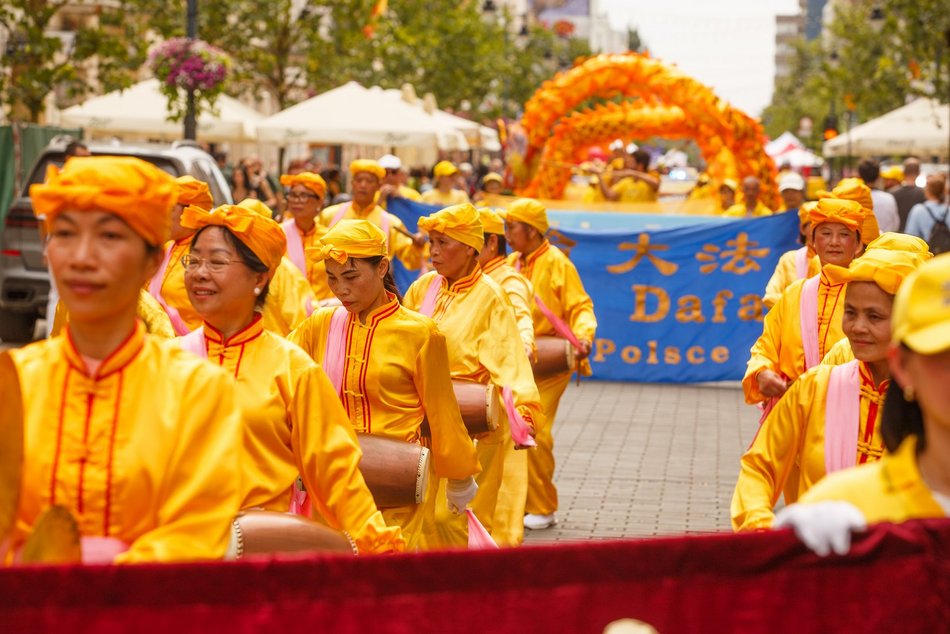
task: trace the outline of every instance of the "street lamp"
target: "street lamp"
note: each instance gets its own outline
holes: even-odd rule
[[[187,140],[196,140],[196,107],[194,89],[189,87],[187,94],[186,111],[184,119],[184,138]],[[186,36],[190,42],[194,41],[197,37],[197,0],[187,0],[186,17]]]

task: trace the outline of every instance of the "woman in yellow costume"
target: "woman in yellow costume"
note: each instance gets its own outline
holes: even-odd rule
[[[800,241],[804,246],[784,253],[780,258],[772,275],[767,284],[763,298],[763,304],[770,309],[780,298],[785,289],[799,279],[803,280],[818,274],[820,270],[820,260],[814,250],[810,233],[808,214],[818,203],[814,201],[810,201],[803,204],[798,210],[800,225]]]
[[[504,235],[504,220],[493,209],[481,208],[479,212],[485,237],[485,247],[479,252],[478,260],[483,272],[502,287],[511,303],[526,354],[532,359],[535,354],[534,327],[531,312],[534,294],[531,283],[507,263],[507,245]],[[510,436],[504,438],[504,451],[505,459],[503,480],[499,493],[492,522],[492,535],[497,544],[504,546],[515,546],[523,543],[524,513],[527,491],[527,452],[516,450]]]
[[[433,177],[435,181],[435,188],[421,194],[421,202],[432,205],[449,206],[470,202],[468,194],[464,191],[455,187],[459,176],[458,168],[449,161],[441,161],[433,167]]]
[[[741,469],[732,502],[733,529],[744,530],[770,527],[773,519],[773,508],[794,465],[799,464],[795,489],[800,496],[828,473],[879,459],[883,452],[880,424],[881,407],[890,377],[887,358],[893,297],[901,284],[930,254],[871,248],[852,262],[849,269],[829,264],[824,271],[831,281],[847,284],[842,326],[857,359],[839,366],[817,365],[797,379],[765,420],[751,446],[741,459]]]
[[[15,550],[42,512],[51,505],[63,505],[77,517],[85,559],[126,563],[220,559],[228,546],[231,522],[240,505],[240,415],[236,405],[233,384],[223,372],[147,335],[135,312],[141,287],[159,268],[177,191],[174,179],[148,162],[126,157],[71,158],[60,172],[52,167],[45,184],[33,185],[30,192],[36,214],[45,214],[49,237],[47,251],[53,275],[70,318],[63,335],[10,352],[19,373],[24,407],[25,457],[16,528],[12,543]],[[86,546],[96,546],[95,557]]]
[[[362,552],[388,552],[404,548],[399,529],[386,526],[359,471],[360,449],[356,438],[326,376],[302,349],[264,328],[259,310],[267,295],[269,282],[286,249],[285,235],[277,222],[239,206],[220,206],[211,213],[192,206],[183,210],[182,225],[195,231],[188,254],[184,255],[185,283],[192,303],[203,319],[202,327],[175,342],[225,369],[236,381],[239,405],[244,415],[243,507],[286,512],[290,508],[298,473],[316,512],[332,527],[347,531]]]
[[[791,526],[816,553],[825,554],[833,550],[843,555],[849,550],[851,530],[861,530],[867,523],[906,521],[910,519],[941,518],[950,515],[950,410],[950,297],[950,255],[944,254],[924,263],[904,281],[894,300],[891,322],[891,343],[888,354],[892,380],[886,397],[882,422],[882,433],[887,452],[879,462],[832,474],[807,492],[798,503],[782,510],[776,518],[775,527]]]
[[[521,448],[533,445],[529,433],[544,420],[538,392],[509,301],[501,288],[482,272],[477,260],[478,252],[484,247],[484,234],[477,210],[469,203],[446,208],[419,221],[419,227],[429,234],[432,263],[436,270],[423,276],[410,287],[405,298],[406,306],[432,317],[448,343],[449,368],[453,379],[493,384],[501,389],[508,413],[495,430],[478,439],[477,450],[482,470],[477,479],[479,489],[471,509],[491,533],[497,497],[503,478],[505,437],[514,434],[514,443]],[[467,542],[466,523],[451,518],[446,509],[439,504],[436,517],[439,533],[433,545],[464,546]],[[447,492],[454,488],[449,480]]]
[[[535,337],[556,336],[575,340],[575,352],[581,363],[580,372],[588,376],[591,371],[587,359],[597,326],[592,303],[573,264],[558,248],[551,245],[545,236],[549,228],[545,206],[533,199],[519,199],[510,204],[505,213],[507,243],[516,251],[510,258],[515,268],[532,283],[535,293],[532,314]],[[524,523],[527,528],[536,530],[550,527],[556,523],[557,491],[553,482],[554,462],[552,429],[560,399],[569,383],[572,370],[537,380],[545,417],[544,424],[537,428],[538,448],[529,454],[529,485]]]
[[[434,475],[458,482],[450,490],[467,490],[479,468],[475,451],[461,418],[451,385],[446,341],[432,320],[402,307],[389,267],[384,234],[378,227],[365,220],[342,220],[320,240],[320,246],[310,250],[308,256],[326,264],[329,283],[343,307],[319,309],[289,337],[324,367],[355,431],[416,443],[422,442],[422,422],[428,420]],[[423,544],[424,532],[432,529],[437,487],[431,486],[423,504],[382,509],[387,524],[401,526],[409,550],[418,550]],[[464,508],[464,500],[455,501]]]
[[[282,185],[290,188],[287,194],[288,210],[291,217],[281,224],[287,238],[287,256],[295,266],[307,279],[317,300],[327,300],[332,298],[332,293],[327,285],[325,268],[319,263],[308,261],[305,249],[317,246],[317,242],[327,230],[318,223],[320,211],[323,209],[327,186],[325,180],[319,175],[308,171],[294,175],[282,174],[280,181]]]

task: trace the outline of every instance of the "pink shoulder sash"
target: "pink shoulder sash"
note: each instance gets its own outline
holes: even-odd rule
[[[820,274],[807,279],[802,288],[800,303],[800,326],[801,338],[805,356],[805,370],[820,364],[818,340],[818,289],[820,281]]]
[[[860,414],[860,387],[859,362],[855,360],[845,364],[836,366],[831,370],[826,399],[825,420],[825,463],[826,473],[832,473],[855,465]]]
[[[287,242],[287,255],[296,267],[306,276],[306,260],[304,248],[301,236],[294,220],[290,219],[282,223],[281,226],[285,234]]]
[[[175,308],[167,304],[162,295],[161,290],[174,247],[174,243],[167,247],[162,263],[158,271],[152,278],[149,285],[148,292],[162,307],[168,316],[177,335],[182,336],[190,332],[190,330],[181,317],[179,311]]]
[[[804,279],[808,277],[808,271],[810,259],[808,255],[808,247],[806,246],[796,250],[796,269],[797,279]]]
[[[466,509],[466,513],[468,520],[468,549],[474,550],[493,549],[498,549],[499,547],[488,532],[479,521],[471,509]]]
[[[324,370],[334,387],[338,395],[342,395],[343,379],[346,351],[346,329],[349,312],[341,306],[335,309],[331,318],[326,340],[322,365]]]
[[[177,340],[179,347],[201,358],[208,359],[206,343],[203,333],[203,327],[199,327],[198,329],[178,338]]]
[[[545,317],[552,325],[556,333],[563,338],[568,340],[576,350],[580,350],[581,346],[580,342],[574,334],[567,323],[562,319],[553,313],[545,304],[538,294],[533,297],[539,309]]]
[[[428,287],[419,311],[422,314],[430,317],[433,315],[436,305],[438,294],[441,288],[444,277],[436,273],[433,277]]]

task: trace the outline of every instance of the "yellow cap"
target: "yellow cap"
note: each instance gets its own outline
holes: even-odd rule
[[[451,176],[458,173],[458,170],[454,164],[449,161],[440,161],[433,167],[433,174],[436,179],[443,176]]]
[[[183,175],[176,179],[179,189],[177,203],[184,206],[193,205],[204,209],[209,210],[215,205],[207,183],[197,179],[190,175]]]
[[[484,232],[478,211],[471,203],[464,203],[445,208],[433,214],[419,219],[418,228],[429,233],[435,231],[443,233],[447,236],[479,251],[484,247]]]
[[[894,295],[907,277],[929,258],[929,254],[902,250],[869,249],[859,257],[854,259],[847,268],[829,264],[823,268],[823,272],[833,284],[853,282],[872,282],[889,294]]]
[[[504,220],[496,211],[490,208],[480,208],[478,210],[484,233],[489,234],[505,234]]]
[[[377,161],[369,159],[358,159],[351,162],[349,168],[352,177],[359,173],[364,172],[371,174],[381,180],[386,177],[386,172],[384,168],[380,166]]]
[[[168,238],[171,225],[171,211],[178,198],[178,185],[172,176],[147,161],[132,157],[97,156],[69,158],[62,170],[50,164],[44,183],[31,185],[30,194],[35,215],[44,218],[49,228],[56,216],[64,211],[92,212],[97,211],[112,213],[124,221],[150,245],[162,245]]]
[[[341,264],[346,262],[350,258],[369,258],[387,255],[387,246],[386,237],[380,228],[371,222],[363,219],[347,219],[337,222],[319,241],[321,246],[306,249],[306,256],[314,262],[319,262],[329,258]]]
[[[194,206],[186,207],[182,213],[181,226],[197,230],[207,226],[220,226],[227,229],[253,252],[269,269],[272,274],[279,265],[286,250],[286,237],[281,226],[273,220],[257,212],[238,205],[222,205],[210,212]]]
[[[911,275],[906,279],[895,298],[891,319],[892,341],[904,344],[917,353],[928,355],[940,353],[950,349],[950,253],[937,256],[923,264]]]
[[[509,204],[503,217],[507,220],[523,222],[537,229],[543,235],[547,233],[549,225],[545,206],[538,201],[530,198],[520,198]]]
[[[325,197],[327,185],[324,179],[318,174],[311,172],[303,172],[298,174],[292,175],[285,174],[280,176],[280,183],[286,187],[292,187],[296,185],[302,185],[318,196],[322,199]]]
[[[484,176],[482,180],[483,184],[491,182],[503,183],[503,179],[501,175],[497,173],[493,172],[489,172]]]
[[[738,183],[735,179],[726,178],[721,183],[720,187],[726,187],[735,192],[738,188]]]

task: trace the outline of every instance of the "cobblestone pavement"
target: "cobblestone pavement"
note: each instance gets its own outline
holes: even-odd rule
[[[554,429],[556,465],[555,481],[559,491],[558,525],[543,531],[526,531],[526,544],[607,538],[636,537],[730,530],[729,506],[738,471],[738,460],[754,435],[759,411],[745,404],[738,384],[686,385],[614,383],[586,381],[579,386],[571,384],[562,399]]]

